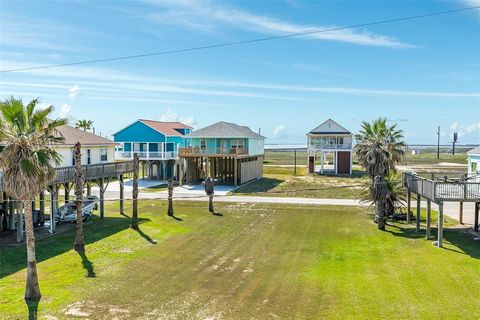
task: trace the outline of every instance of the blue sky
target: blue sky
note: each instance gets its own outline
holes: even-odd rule
[[[220,120],[235,122],[262,131],[270,143],[305,142],[304,134],[330,117],[352,131],[358,131],[361,121],[383,116],[400,125],[409,143],[436,143],[436,126],[442,126],[442,142],[449,142],[452,131],[459,131],[460,143],[480,143],[480,10],[466,12],[260,43],[105,63],[0,74],[0,99],[11,95],[28,100],[38,96],[44,104],[54,104],[58,116],[68,116],[72,121],[85,118],[93,120],[97,131],[109,135],[139,118],[170,121],[181,120],[199,128]],[[0,70],[177,49],[258,38],[454,9],[480,4],[479,0],[451,1],[206,1],[171,0],[159,1],[2,1],[0,5]]]

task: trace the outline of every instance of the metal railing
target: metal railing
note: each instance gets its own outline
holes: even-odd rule
[[[413,173],[407,172],[403,174],[403,186],[412,192],[420,195],[435,202],[452,201],[469,201],[480,202],[480,182],[474,182],[458,180],[456,181],[436,181],[421,177]]]
[[[166,152],[134,152],[136,153],[138,154],[140,160],[163,160],[175,159],[179,158],[177,152],[173,151],[168,151]],[[130,151],[116,151],[115,154],[116,159],[122,160],[129,159],[133,159],[133,154],[135,153]]]
[[[312,144],[308,145],[308,150],[312,151],[317,150],[348,150],[352,149],[352,143],[336,144],[318,144],[310,143]]]
[[[99,164],[87,165],[83,165],[82,169],[84,177],[84,180],[91,180],[103,178],[111,178],[119,176],[117,175],[133,172],[133,161],[128,161],[126,162],[116,162]],[[60,167],[56,168],[56,175],[55,180],[50,184],[60,184],[75,181],[75,166],[69,166],[67,167]],[[4,173],[0,172],[0,191],[4,190],[3,189],[3,174]]]
[[[248,155],[248,148],[213,148],[191,147],[187,147],[185,148],[179,148],[179,156],[190,156],[213,155],[228,155],[232,156],[239,155]]]

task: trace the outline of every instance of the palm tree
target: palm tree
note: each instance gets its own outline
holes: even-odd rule
[[[75,125],[77,129],[78,128],[82,128],[85,132],[92,129],[93,121],[84,119],[82,120],[78,120]]]
[[[85,253],[85,247],[83,225],[82,205],[83,201],[83,173],[81,165],[81,146],[80,142],[77,142],[74,147],[74,151],[75,165],[76,168],[75,173],[75,192],[76,218],[76,235],[74,245],[74,250],[80,253]]]
[[[386,221],[387,210],[392,210],[387,199],[389,191],[386,179],[391,172],[396,173],[396,164],[402,161],[404,154],[405,143],[403,140],[403,132],[397,128],[396,124],[390,126],[385,118],[379,118],[372,123],[362,122],[362,130],[355,136],[357,143],[355,150],[360,165],[364,168],[371,179],[370,195],[371,201],[375,202],[376,212],[376,221],[379,229],[384,230]]]
[[[5,147],[0,153],[0,166],[4,171],[4,190],[13,198],[23,202],[25,218],[25,231],[27,250],[27,279],[25,297],[26,302],[38,302],[41,297],[38,282],[38,277],[36,268],[35,243],[32,210],[32,200],[36,195],[45,190],[47,186],[55,177],[55,171],[53,165],[60,163],[61,157],[53,148],[53,144],[58,143],[64,140],[55,129],[67,123],[66,119],[48,120],[54,109],[50,106],[43,110],[35,110],[39,100],[33,100],[25,106],[22,101],[12,98],[0,102],[0,139],[5,143]]]

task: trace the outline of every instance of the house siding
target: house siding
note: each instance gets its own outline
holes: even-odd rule
[[[257,139],[252,138],[248,139],[248,149],[249,155],[263,155],[264,153],[264,139]]]
[[[81,159],[82,165],[88,165],[87,158],[87,149],[91,150],[90,164],[97,164],[109,162],[114,162],[115,150],[115,146],[81,146]],[[60,154],[61,158],[61,163],[56,167],[72,166],[72,147],[68,146],[62,146],[54,148]],[[100,161],[100,149],[107,149],[107,161]]]

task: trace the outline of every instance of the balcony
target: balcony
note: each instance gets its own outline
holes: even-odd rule
[[[128,151],[116,151],[115,154],[115,159],[118,160],[132,160],[133,158],[133,154],[136,153],[138,154],[140,160],[164,160],[177,159],[178,157],[178,153],[173,151],[169,152],[142,152],[138,151],[134,152]]]
[[[319,150],[351,150],[352,148],[352,143],[346,143],[342,144],[312,144],[308,145],[308,150],[309,152],[313,152]]]
[[[209,156],[227,156],[234,157],[242,155],[248,155],[248,148],[212,148],[190,147],[184,148],[179,148],[179,157],[186,157]]]

